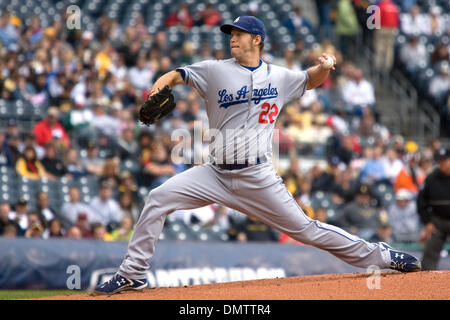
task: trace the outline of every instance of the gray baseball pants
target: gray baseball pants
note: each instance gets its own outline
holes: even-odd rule
[[[339,228],[308,218],[289,192],[274,169],[273,165],[270,161],[265,163],[237,170],[222,170],[211,164],[200,165],[187,170],[171,178],[161,185],[150,192],[140,217],[135,226],[134,232],[130,240],[125,258],[120,267],[118,273],[123,276],[132,279],[144,279],[149,268],[148,262],[155,252],[155,245],[161,233],[167,215],[176,210],[192,209],[208,205],[212,203],[217,203],[239,211],[261,221],[298,241],[325,250],[353,266],[364,268],[375,265],[382,269],[389,268],[390,258],[388,251],[376,243],[370,243]]]

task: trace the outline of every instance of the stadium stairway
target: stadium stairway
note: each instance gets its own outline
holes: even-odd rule
[[[376,106],[379,116],[379,121],[388,128],[392,135],[401,135],[407,140],[411,140],[415,141],[420,145],[425,145],[431,138],[440,138],[440,119],[439,115],[428,102],[419,100],[417,92],[413,85],[394,67],[392,71],[388,74],[380,73],[375,67],[373,63],[367,63],[367,61],[375,61],[373,49],[365,45],[364,50],[365,54],[358,57],[358,64],[362,69],[367,79],[374,85],[376,100]],[[442,143],[447,144],[447,140]]]

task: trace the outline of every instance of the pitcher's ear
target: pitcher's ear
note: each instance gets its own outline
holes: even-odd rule
[[[262,39],[260,35],[256,35],[253,40],[259,40],[257,44],[259,45],[262,41]]]

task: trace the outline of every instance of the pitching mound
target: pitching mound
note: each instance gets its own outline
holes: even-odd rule
[[[315,300],[330,299],[349,300],[391,299],[426,300],[430,299],[443,300],[450,300],[450,271],[430,271],[404,274],[394,272],[382,273],[378,280],[373,278],[373,275],[365,274],[343,274],[304,276],[286,278],[248,281],[203,285],[196,285],[185,287],[147,289],[142,292],[125,292],[111,296],[95,296],[87,294],[43,298],[51,300],[55,299],[96,300],[104,299],[113,300],[227,300]]]

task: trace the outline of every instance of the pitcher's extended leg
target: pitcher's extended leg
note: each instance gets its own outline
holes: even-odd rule
[[[241,170],[236,180],[239,186],[234,192],[236,209],[256,218],[280,231],[301,242],[327,251],[346,262],[354,266],[365,268],[371,265],[375,265],[381,268],[389,268],[391,259],[388,250],[382,245],[375,243],[370,243],[339,228],[312,219],[306,216],[274,170],[266,167],[264,170],[262,166],[271,166],[271,164],[262,164],[260,169],[252,168]],[[257,169],[261,172],[251,172]]]
[[[132,236],[129,242],[126,256],[119,269],[118,273],[123,276],[132,279],[139,279],[145,277],[146,272],[149,268],[148,261],[152,256],[154,252],[156,243],[163,228],[166,216],[176,210],[192,209],[204,206],[213,203],[222,203],[223,198],[229,192],[221,181],[216,177],[215,173],[210,166],[204,165],[195,167],[173,177],[160,186],[151,191],[147,199],[140,217],[136,225]]]

